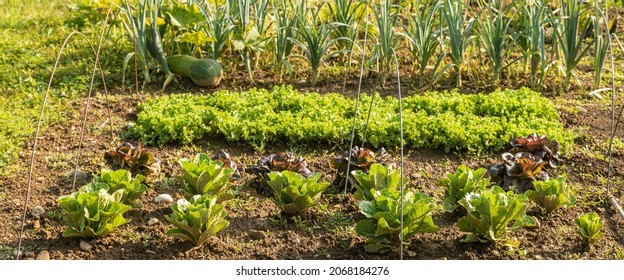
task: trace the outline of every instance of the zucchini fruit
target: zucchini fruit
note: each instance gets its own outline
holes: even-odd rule
[[[223,76],[223,71],[219,63],[212,59],[206,59],[208,58],[200,59],[186,55],[175,55],[167,58],[167,64],[172,72],[181,76],[191,78],[194,84],[201,87],[213,87],[218,85]]]

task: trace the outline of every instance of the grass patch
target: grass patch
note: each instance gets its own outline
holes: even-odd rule
[[[72,31],[81,31],[96,45],[102,26],[95,23],[103,21],[105,15],[95,2],[83,0],[56,0],[46,1],[44,9],[40,1],[28,0],[23,1],[13,0],[0,1],[0,88],[0,171],[16,158],[24,140],[32,136],[55,60],[63,42]],[[73,111],[68,101],[86,94],[89,86],[91,69],[93,65],[94,57],[88,44],[82,39],[76,37],[67,46],[61,59],[52,86],[50,98],[45,114],[44,125],[67,118]],[[124,36],[116,26],[111,31],[109,39],[111,46],[103,48],[102,63],[109,83],[114,83],[119,75],[106,70],[108,65],[120,65],[124,55],[132,47],[124,40],[116,40]],[[102,83],[96,79],[96,86]]]

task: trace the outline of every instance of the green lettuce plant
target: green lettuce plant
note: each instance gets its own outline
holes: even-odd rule
[[[131,207],[122,203],[123,190],[121,189],[109,194],[106,189],[101,189],[96,191],[88,192],[77,191],[69,195],[60,197],[57,201],[61,207],[63,221],[67,224],[67,228],[62,234],[63,237],[84,237],[88,238],[93,237],[99,238],[107,234],[115,232],[119,226],[127,223],[127,221],[123,216],[124,213],[131,209]]]
[[[167,235],[178,237],[184,240],[188,240],[197,246],[201,246],[211,237],[229,225],[229,221],[225,220],[227,213],[221,204],[217,204],[218,198],[208,195],[195,195],[190,200],[182,199],[178,200],[172,207],[173,213],[165,216],[166,220],[176,227],[167,231]]]
[[[551,179],[546,181],[537,181],[533,183],[535,190],[529,190],[525,193],[527,197],[537,204],[546,213],[550,213],[561,207],[568,208],[574,205],[576,201],[576,197],[568,184],[566,184],[566,176],[560,176],[555,179]]]
[[[231,177],[235,172],[232,168],[224,167],[224,161],[212,160],[210,155],[204,153],[200,153],[192,161],[183,159],[179,161],[183,172],[183,176],[175,176],[182,186],[182,193],[188,198],[197,195],[207,194],[218,197],[219,201],[224,201],[232,198],[232,195],[226,192],[229,187],[229,181]]]
[[[122,197],[120,201],[125,204],[128,204],[137,207],[138,205],[135,201],[143,195],[147,189],[147,186],[143,182],[146,178],[140,174],[133,178],[131,172],[125,169],[121,169],[114,171],[103,169],[98,177],[97,175],[92,182],[80,188],[80,191],[85,192],[93,192],[101,190],[99,189],[104,189],[111,194],[119,190],[122,190]]]
[[[579,226],[581,235],[586,242],[590,245],[594,243],[604,235],[601,231],[604,224],[600,219],[599,215],[594,212],[584,214],[576,219],[575,218],[575,223]]]
[[[380,191],[373,191],[373,199],[370,201],[360,201],[359,206],[360,210],[367,218],[357,223],[356,228],[356,232],[361,235],[367,237],[365,248],[366,252],[385,252],[391,249],[393,245],[401,242],[401,239],[405,243],[417,233],[428,233],[435,232],[439,229],[433,222],[431,215],[433,208],[430,198],[424,194],[410,191],[405,191],[401,201],[401,193],[390,189],[384,189]],[[401,212],[403,223],[403,230],[401,233]],[[403,203],[403,209],[400,208]]]
[[[458,201],[465,197],[466,194],[471,193],[479,193],[489,185],[490,181],[484,177],[486,173],[486,168],[480,168],[475,171],[464,165],[460,165],[454,174],[448,174],[446,178],[439,180],[438,185],[445,187],[445,193],[444,208],[446,212],[453,212],[459,205]]]
[[[459,219],[457,225],[460,231],[469,233],[461,242],[474,242],[479,241],[484,243],[489,242],[506,241],[509,233],[519,230],[524,226],[535,226],[536,222],[533,217],[526,215],[527,205],[525,202],[528,198],[522,194],[516,194],[512,191],[506,192],[500,187],[496,186],[489,190],[484,191],[481,193],[470,193],[458,202],[467,210],[466,216]]]
[[[401,181],[400,170],[392,167],[386,167],[380,164],[375,163],[370,166],[368,174],[361,170],[356,170],[351,173],[359,184],[355,184],[356,190],[354,197],[358,200],[373,200],[373,192],[388,189],[393,192],[399,191]],[[410,180],[406,177],[403,177],[403,183],[406,184]]]
[[[301,213],[305,210],[315,205],[320,198],[323,192],[329,185],[329,183],[318,183],[322,173],[315,173],[308,178],[294,172],[288,171],[282,172],[272,172],[268,174],[270,180],[267,182],[274,192],[274,197],[272,197],[272,201],[285,213],[293,215],[297,215]]]

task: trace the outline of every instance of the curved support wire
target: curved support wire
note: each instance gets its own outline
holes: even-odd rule
[[[86,120],[86,116],[88,112],[88,106],[92,93],[96,70],[99,68],[106,98],[108,98],[108,92],[106,88],[106,83],[103,70],[99,60],[99,55],[105,28],[112,10],[112,5],[111,3],[105,21],[103,25],[98,48],[96,51],[93,45],[89,40],[87,36],[80,32],[76,31],[71,32],[65,39],[57,56],[50,79],[49,80],[40,111],[35,132],[35,136],[30,159],[30,164],[27,181],[26,194],[24,201],[21,224],[16,255],[16,260],[19,260],[21,253],[21,247],[22,243],[26,216],[30,195],[36,150],[40,132],[42,120],[52,84],[62,54],[70,39],[77,35],[81,36],[88,44],[95,56],[94,68],[93,68],[90,87],[88,95],[87,104],[85,110],[85,115],[84,120]],[[75,186],[77,164],[74,169],[74,174],[72,188]],[[80,145],[82,145],[84,126],[84,121],[83,123],[80,139]],[[110,124],[110,107],[108,107],[109,119]],[[111,131],[111,135],[113,134],[112,123],[110,125]],[[80,148],[76,157],[78,158],[80,154]]]
[[[400,141],[400,203],[400,233],[399,237],[400,241],[400,259],[403,260],[404,251],[403,246],[403,236],[404,220],[403,216],[404,210],[404,179],[403,181],[404,173],[404,146],[402,108],[402,99],[401,86],[399,66],[397,56],[395,51],[393,47],[392,51],[395,63],[397,74],[397,88],[399,107],[399,119]]]
[[[365,29],[363,45],[362,50],[362,57],[360,67],[360,73],[356,98],[355,110],[354,114],[351,134],[350,145],[348,150],[348,154],[347,159],[348,157],[347,167],[345,177],[345,184],[344,193],[346,195],[349,184],[349,178],[351,162],[351,151],[353,147],[355,135],[355,130],[357,121],[357,117],[359,109],[360,98],[362,81],[363,76],[366,45],[367,41],[368,29],[369,21],[368,14],[367,11],[364,15],[365,19]]]
[[[615,68],[613,52],[612,40],[610,31],[608,27],[609,11],[609,5],[606,1],[605,6],[604,20],[607,26],[606,31],[608,39],[609,49],[610,53],[611,75],[611,89],[612,93],[611,98],[611,133],[609,141],[609,145],[607,154],[608,158],[607,190],[606,191],[607,198],[614,207],[617,213],[624,219],[624,212],[619,204],[615,198],[611,193],[612,165],[612,153],[613,143],[615,136],[617,125],[619,122],[621,114],[620,110],[620,116],[618,116],[618,122],[615,121],[615,113],[616,109],[615,104],[615,97],[616,93],[615,86]]]

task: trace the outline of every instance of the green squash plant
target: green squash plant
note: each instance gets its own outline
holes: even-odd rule
[[[308,178],[294,172],[288,171],[281,172],[272,172],[268,174],[270,180],[267,182],[274,192],[274,196],[272,200],[283,212],[292,215],[297,215],[316,204],[320,198],[323,192],[329,185],[329,183],[318,183],[322,173],[315,173]]]
[[[212,160],[209,154],[199,153],[193,161],[182,159],[179,162],[183,171],[183,176],[175,176],[182,186],[182,191],[185,196],[189,198],[195,195],[201,195],[208,194],[217,197],[220,202],[233,198],[231,194],[226,192],[229,187],[229,181],[231,177],[235,172],[233,169],[224,166],[224,162],[219,160]]]
[[[453,212],[456,208],[460,206],[458,202],[469,193],[479,193],[489,185],[490,181],[484,177],[486,173],[486,169],[482,168],[476,169],[475,171],[464,165],[460,165],[454,174],[448,174],[446,178],[439,180],[438,185],[445,187],[445,193],[444,208],[446,212]]]
[[[535,190],[529,190],[525,193],[527,197],[537,204],[547,214],[552,212],[561,207],[568,208],[574,205],[576,201],[576,197],[568,184],[566,184],[566,176],[560,176],[555,179],[551,179],[546,181],[538,181],[534,182]]]
[[[366,252],[379,252],[381,253],[389,251],[393,245],[402,242],[404,243],[417,233],[428,233],[435,232],[439,229],[433,222],[431,215],[433,208],[430,198],[424,194],[410,191],[404,191],[402,199],[399,191],[387,188],[379,191],[373,190],[372,194],[373,198],[371,201],[360,201],[359,206],[360,210],[367,218],[357,223],[356,228],[356,232],[361,235],[367,237],[365,248]],[[401,210],[403,210],[403,230],[401,233]],[[401,200],[403,203],[403,209],[401,209]]]
[[[474,242],[479,241],[484,243],[489,242],[506,241],[509,233],[519,230],[524,226],[536,226],[536,221],[533,217],[526,215],[527,205],[525,202],[528,198],[522,194],[516,194],[512,191],[505,192],[502,188],[495,186],[490,190],[486,190],[480,193],[470,193],[458,202],[467,210],[466,216],[459,219],[457,225],[460,231],[469,233],[461,242]]]
[[[358,200],[374,200],[373,193],[375,191],[379,191],[384,189],[388,189],[395,192],[399,190],[401,181],[400,170],[392,167],[386,167],[377,163],[373,163],[370,167],[368,174],[361,170],[356,170],[351,173],[359,184],[355,184],[356,190],[354,197]],[[403,183],[406,184],[409,180],[407,177],[403,177]]]
[[[575,223],[579,226],[581,235],[586,242],[590,245],[594,243],[604,235],[601,231],[604,224],[600,219],[599,215],[594,212],[584,214],[576,219],[575,218]]]
[[[229,225],[229,223],[225,218],[227,214],[222,205],[217,203],[218,198],[208,195],[195,195],[190,200],[182,199],[178,200],[172,207],[173,213],[165,216],[166,220],[176,227],[167,231],[167,235],[178,237],[191,242],[196,246],[201,246],[211,237]]]
[[[68,227],[62,234],[63,237],[94,237],[98,238],[110,233],[115,232],[119,226],[127,223],[127,220],[122,215],[132,208],[121,203],[124,191],[120,189],[110,194],[104,189],[99,189],[98,191],[86,192],[81,191],[75,192],[70,195],[60,197],[57,201],[60,204],[62,212],[62,217]]]

